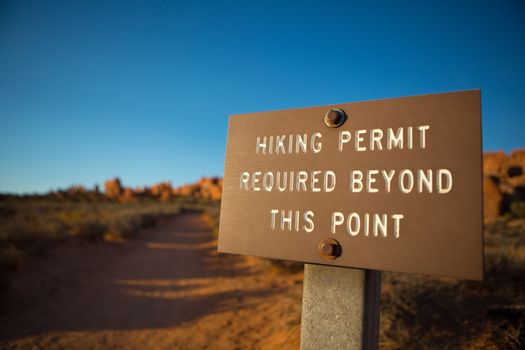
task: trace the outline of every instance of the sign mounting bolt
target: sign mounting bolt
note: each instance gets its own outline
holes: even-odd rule
[[[329,238],[328,239],[324,239],[320,242],[318,247],[320,255],[326,260],[333,260],[342,255],[342,248],[338,241],[334,240],[336,239]]]
[[[324,118],[325,122],[326,125],[330,127],[335,128],[339,127],[344,124],[347,118],[347,116],[345,112],[341,109],[337,108],[332,108],[326,113]]]

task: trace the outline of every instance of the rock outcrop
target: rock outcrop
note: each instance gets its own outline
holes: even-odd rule
[[[119,178],[107,180],[104,184],[104,194],[107,199],[114,200],[124,203],[131,203],[145,199],[156,199],[162,201],[170,201],[178,197],[188,197],[192,198],[217,201],[221,199],[223,179],[218,177],[203,177],[198,182],[173,188],[170,181],[160,182],[150,187],[138,188],[123,187]]]
[[[202,177],[197,183],[193,184],[185,185],[174,189],[172,193],[176,196],[190,197],[194,197],[199,199],[212,200],[221,200],[222,188],[223,180],[218,177]]]
[[[173,191],[172,186],[170,181],[165,181],[167,182],[163,182],[153,185],[151,188],[151,193],[154,197],[158,197],[161,201],[168,201],[172,199],[173,197]]]
[[[123,190],[120,179],[117,176],[116,178],[108,180],[104,183],[104,185],[105,193],[106,197],[113,199],[117,199],[122,195],[123,191]]]
[[[198,181],[199,191],[199,196],[204,199],[219,200],[221,199],[222,189],[222,179],[217,177],[211,178],[205,177]]]
[[[133,203],[137,201],[137,196],[134,190],[130,188],[124,188],[122,195],[119,197],[119,201],[123,203]]]
[[[507,154],[501,151],[497,152],[488,152],[483,155],[483,185],[484,219],[489,220],[510,211],[512,206],[521,205],[525,202],[525,149],[519,149]],[[169,181],[157,183],[150,188],[133,188],[123,187],[119,178],[110,179],[104,183],[104,196],[109,199],[125,203],[135,202],[144,199],[155,199],[163,201],[170,201],[180,197],[217,201],[221,199],[223,184],[223,179],[219,177],[203,177],[195,183],[174,188]],[[61,197],[80,196],[91,192],[80,186],[74,186],[65,191],[57,191],[56,195]],[[98,188],[92,192],[95,197],[99,195]]]
[[[484,201],[484,219],[489,220],[502,214],[510,210],[512,203],[516,202],[525,201],[525,149],[519,149],[512,152],[509,156],[503,152],[488,152],[483,155],[483,167],[484,179],[483,183]]]
[[[515,188],[525,187],[525,149],[519,149],[521,150],[516,150],[511,153],[509,167],[507,172],[508,176],[508,180],[510,185]]]

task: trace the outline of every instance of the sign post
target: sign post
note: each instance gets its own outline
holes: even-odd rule
[[[231,116],[229,122],[218,246],[220,252],[250,255],[305,262],[301,347],[305,349],[354,348],[373,348],[377,346],[380,283],[377,271],[386,270],[480,280],[483,274],[481,128],[480,91],[473,90],[449,93]]]
[[[377,271],[324,266],[320,265],[305,264],[301,330],[301,350],[336,349],[376,349],[378,345],[381,274]]]

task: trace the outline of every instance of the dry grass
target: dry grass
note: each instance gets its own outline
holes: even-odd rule
[[[486,276],[484,282],[463,281],[397,273],[383,273],[380,349],[525,349],[525,221],[520,215],[521,206],[507,217],[499,218],[485,226],[485,264]],[[80,237],[91,240],[106,239],[124,239],[139,229],[153,225],[159,217],[176,213],[182,207],[204,211],[213,227],[218,230],[220,202],[169,203],[147,202],[132,204],[123,204],[106,202],[69,202],[40,199],[25,200],[19,199],[0,199],[0,274],[7,269],[19,266],[27,256],[44,252],[58,242],[73,237]],[[268,260],[268,268],[275,269],[294,270],[302,268],[302,264]]]
[[[20,266],[28,256],[41,255],[64,240],[78,238],[95,241],[100,239],[111,240],[120,240],[125,239],[139,230],[153,225],[162,217],[176,214],[183,204],[179,202],[163,203],[146,201],[138,203],[123,204],[114,202],[61,200],[42,197],[8,197],[0,199],[0,290],[5,280],[5,273]]]
[[[525,220],[517,210],[508,216],[497,219],[485,226],[485,282],[464,281],[399,273],[383,272],[380,349],[525,349]],[[268,260],[268,269],[300,270],[304,264],[275,260]],[[212,207],[207,210],[211,221],[218,227],[219,207]]]
[[[381,313],[381,339],[380,344],[383,349],[525,349],[525,220],[521,219],[502,218],[487,225],[485,233],[485,264],[486,276],[484,282],[461,281],[393,273],[384,273]]]
[[[214,236],[218,237],[219,230],[220,216],[220,207],[221,201],[207,201],[209,202],[204,202],[195,207],[197,209],[202,210],[206,219],[212,228]]]

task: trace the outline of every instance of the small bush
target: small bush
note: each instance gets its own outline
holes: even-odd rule
[[[523,201],[517,201],[510,204],[510,211],[512,216],[518,218],[525,218],[525,202]]]
[[[91,240],[96,240],[101,238],[108,228],[107,224],[97,220],[86,220],[76,223],[71,229],[71,235],[80,237]]]
[[[7,269],[11,269],[16,268],[20,266],[22,262],[24,257],[24,253],[20,250],[12,245],[8,245],[4,247],[0,247],[0,265]]]
[[[146,229],[144,228],[149,228],[155,226],[158,218],[151,214],[144,214],[140,216],[140,227]]]

